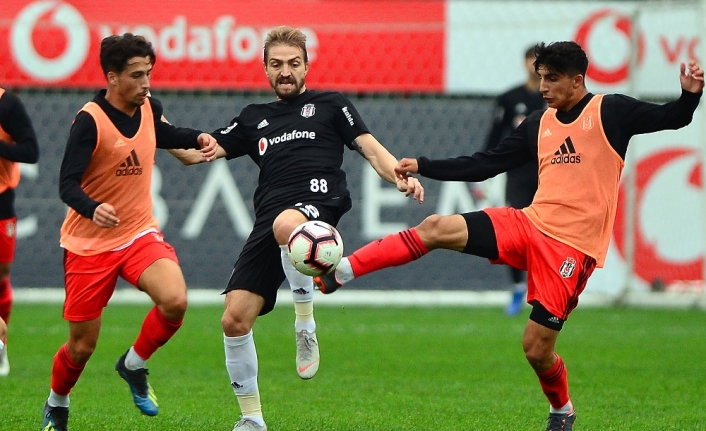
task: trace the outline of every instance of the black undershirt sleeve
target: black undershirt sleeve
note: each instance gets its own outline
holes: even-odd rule
[[[0,99],[0,125],[12,138],[15,143],[10,143],[0,140],[0,157],[16,162],[25,163],[37,163],[39,155],[39,148],[35,132],[31,121],[24,106],[16,96],[6,91]]]
[[[536,110],[522,122],[512,134],[503,140],[491,150],[477,152],[472,155],[446,159],[434,160],[424,157],[418,158],[419,174],[428,178],[444,181],[456,181],[479,182],[530,162],[537,157],[536,133],[542,112]]]
[[[152,109],[155,125],[156,143],[156,147],[162,149],[200,149],[197,139],[202,131],[189,128],[177,127],[169,123],[162,121],[163,106],[160,100],[150,96],[150,105]],[[134,136],[136,130],[129,134],[119,128],[121,132],[126,136]]]
[[[682,90],[681,96],[675,100],[661,105],[642,101],[620,94],[605,95],[601,109],[601,117],[607,139],[619,155],[624,159],[630,138],[636,135],[665,130],[675,130],[683,127],[691,123],[695,110],[699,103],[702,93],[693,93]]]
[[[95,210],[101,203],[90,198],[82,189],[81,182],[84,174],[90,162],[97,140],[97,131],[95,121],[87,112],[80,112],[75,119],[70,132],[60,170],[59,187],[60,197],[62,201],[86,218],[92,218]]]

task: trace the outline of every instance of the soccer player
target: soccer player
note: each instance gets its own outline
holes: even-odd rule
[[[526,117],[531,112],[546,108],[546,104],[539,89],[539,77],[534,69],[535,54],[534,45],[524,52],[524,66],[526,73],[526,78],[525,82],[508,90],[496,99],[494,120],[489,134],[486,139],[484,150],[488,151],[497,147],[502,140],[511,134],[514,130]],[[538,168],[537,161],[534,157],[530,162],[507,171],[505,197],[506,205],[513,208],[521,209],[530,205],[536,191],[538,183]],[[526,296],[526,272],[508,265],[509,274],[513,283],[513,289],[511,301],[506,308],[506,313],[513,316],[520,312]]]
[[[344,173],[341,168],[345,146],[363,155],[382,178],[393,184],[408,196],[423,201],[423,189],[416,179],[396,178],[394,170],[397,160],[371,134],[353,105],[341,93],[309,91],[304,84],[309,67],[304,33],[296,29],[282,25],[268,33],[264,47],[264,66],[266,74],[278,100],[273,102],[246,106],[225,128],[215,131],[219,144],[216,156],[230,159],[247,155],[260,167],[259,184],[254,196],[256,218],[253,229],[238,259],[225,291],[226,309],[222,318],[227,370],[243,415],[234,427],[234,431],[265,430],[257,380],[258,364],[252,328],[257,317],[268,313],[274,308],[278,287],[287,278],[293,295],[295,308],[296,364],[298,375],[304,379],[312,379],[319,367],[319,352],[313,309],[314,286],[311,277],[299,273],[288,260],[286,243],[293,229],[307,220],[320,220],[335,226],[343,214],[352,207]],[[186,164],[202,162],[195,152],[171,151]]]
[[[78,112],[72,125],[60,171],[60,197],[70,207],[61,229],[61,245],[64,249],[65,286],[66,294],[63,316],[69,322],[70,338],[56,353],[53,364],[50,394],[45,404],[42,431],[67,431],[70,393],[95,349],[101,325],[101,313],[113,293],[119,276],[150,296],[155,305],[148,313],[135,342],[117,361],[115,369],[128,384],[135,404],[143,414],[152,416],[158,413],[157,399],[147,380],[146,362],[158,348],[165,344],[180,328],[187,306],[186,285],[174,250],[165,240],[152,213],[151,180],[156,148],[201,148],[197,155],[208,160],[215,155],[216,141],[211,135],[196,130],[176,127],[162,121],[162,104],[148,95],[151,72],[156,59],[152,45],[144,37],[127,33],[103,38],[100,47],[100,64],[107,80],[107,90],[102,90]]]
[[[7,327],[12,309],[13,297],[10,279],[10,273],[16,246],[16,234],[15,189],[18,185],[20,180],[20,168],[19,163],[37,163],[39,155],[39,149],[35,132],[31,121],[21,100],[12,93],[0,87],[0,270],[0,376],[5,376],[9,374],[10,366],[7,354]]]
[[[368,244],[342,260],[333,274],[314,279],[323,293],[331,293],[346,282],[382,268],[405,264],[439,248],[485,257],[495,264],[505,264],[529,271],[527,301],[533,307],[523,336],[523,346],[527,360],[537,375],[542,389],[551,404],[546,431],[571,430],[576,416],[570,397],[565,363],[555,351],[556,340],[594,268],[603,266],[614,222],[619,181],[629,140],[634,135],[684,127],[690,123],[703,91],[705,73],[694,60],[681,65],[680,82],[683,91],[677,100],[661,105],[643,102],[620,94],[598,95],[589,93],[584,83],[589,60],[582,48],[572,41],[536,45],[535,69],[540,78],[540,89],[549,108],[531,113],[508,138],[504,139],[494,150],[446,160],[402,159],[395,169],[402,178],[414,172],[429,178],[447,181],[481,181],[537,158],[539,166],[539,187],[531,205],[526,209],[498,208],[448,216],[432,215],[415,227]]]

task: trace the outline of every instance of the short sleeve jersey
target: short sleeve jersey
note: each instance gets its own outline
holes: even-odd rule
[[[258,186],[254,196],[254,204],[257,215],[308,200],[325,201],[329,199],[337,199],[348,193],[345,173],[341,170],[345,145],[352,149],[352,142],[360,135],[369,131],[355,108],[345,96],[336,92],[322,92],[307,90],[295,98],[263,104],[255,104],[245,107],[237,117],[233,119],[228,127],[216,130],[213,134],[227,154],[228,159],[248,155],[260,168]]]

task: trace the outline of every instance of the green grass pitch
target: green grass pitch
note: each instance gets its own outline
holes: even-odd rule
[[[543,431],[549,406],[522,352],[521,339],[526,317],[507,318],[500,308],[317,307],[316,313],[322,360],[318,375],[311,381],[301,381],[295,373],[294,356],[293,309],[286,303],[257,322],[254,331],[260,362],[259,382],[265,417],[270,431],[369,430],[484,430]],[[558,350],[567,364],[572,395],[578,414],[575,431],[641,430],[706,430],[706,312],[695,310],[667,310],[627,308],[599,309],[578,307],[559,337]],[[114,371],[115,360],[131,345],[149,305],[111,305],[106,309],[98,347],[71,396],[70,430],[74,431],[121,430],[230,430],[240,414],[225,371],[219,306],[191,306],[181,331],[148,362],[150,381],[159,398],[161,410],[157,417],[143,417],[132,403],[128,388]],[[17,304],[11,319],[9,349],[11,374],[0,380],[0,431],[40,430],[42,405],[48,393],[53,355],[67,337],[67,324],[61,318],[61,306]]]

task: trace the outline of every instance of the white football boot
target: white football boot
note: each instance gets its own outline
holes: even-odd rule
[[[298,376],[303,379],[312,379],[318,371],[320,359],[319,348],[315,331],[310,333],[309,331],[303,330],[296,333],[296,364]]]

